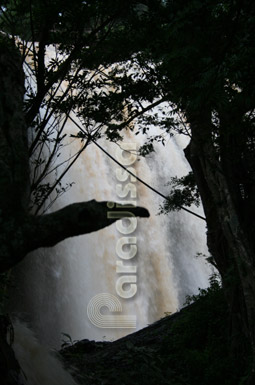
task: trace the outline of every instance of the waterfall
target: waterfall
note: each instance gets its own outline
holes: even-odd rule
[[[77,385],[70,374],[64,369],[59,359],[44,346],[40,344],[32,331],[24,324],[17,320],[14,323],[15,335],[13,347],[17,359],[22,370],[21,375],[24,385]]]
[[[205,222],[183,211],[157,216],[162,198],[137,181],[133,181],[137,191],[136,204],[145,207],[150,211],[150,219],[138,218],[137,227],[132,236],[136,237],[137,253],[130,264],[136,267],[136,277],[137,293],[131,298],[120,298],[123,315],[136,315],[136,328],[99,328],[90,321],[87,312],[88,303],[99,293],[108,293],[116,297],[116,283],[120,274],[116,272],[116,263],[119,259],[116,253],[116,245],[121,236],[115,224],[94,233],[68,239],[49,249],[40,249],[28,255],[22,263],[14,269],[14,286],[10,292],[10,310],[23,319],[32,327],[39,339],[50,347],[59,348],[61,344],[61,333],[68,333],[73,341],[85,338],[99,340],[113,340],[146,326],[160,318],[166,313],[172,313],[182,307],[186,296],[198,292],[198,288],[207,287],[211,268],[204,259],[195,257],[197,253],[206,253]],[[119,167],[98,148],[92,142],[73,166],[63,182],[74,182],[73,187],[54,203],[50,210],[54,211],[70,203],[94,199],[98,200],[121,201],[117,194],[116,186],[119,182],[116,177],[116,171]],[[189,167],[183,155],[183,149],[187,143],[184,138],[177,136],[169,139],[164,147],[159,144],[155,146],[155,151],[145,159],[139,159],[132,165],[138,176],[161,192],[167,194],[168,188],[165,184],[174,176],[182,176],[188,173]],[[124,142],[142,144],[143,138],[130,133],[125,136]],[[119,146],[113,143],[100,142],[114,157]],[[74,127],[70,119],[67,124],[66,133],[74,133]],[[72,148],[79,145],[77,140],[63,150],[68,152]]]

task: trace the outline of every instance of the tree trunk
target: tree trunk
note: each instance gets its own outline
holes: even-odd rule
[[[221,160],[218,156],[215,146],[211,138],[210,116],[205,113],[191,117],[190,121],[192,133],[192,139],[185,151],[185,155],[194,173],[200,193],[207,221],[207,241],[209,250],[214,258],[222,278],[224,292],[229,307],[231,320],[231,327],[232,349],[234,356],[243,359],[242,353],[247,353],[247,346],[246,342],[248,339],[255,363],[255,281],[254,250],[246,235],[246,229],[241,220],[233,201],[233,193],[229,188],[222,166]],[[254,376],[254,364],[251,375]]]

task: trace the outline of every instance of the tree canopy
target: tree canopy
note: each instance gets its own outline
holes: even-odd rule
[[[28,251],[41,246],[53,245],[66,237],[97,230],[113,222],[106,217],[106,202],[89,202],[71,206],[65,210],[46,216],[41,215],[50,194],[55,194],[55,199],[70,186],[61,187],[62,178],[80,154],[94,140],[100,137],[105,120],[113,119],[112,115],[104,117],[97,103],[98,97],[107,96],[105,89],[111,85],[105,72],[107,68],[102,65],[103,57],[111,54],[107,50],[101,56],[101,49],[110,36],[114,40],[120,28],[120,21],[123,16],[133,12],[134,2],[127,6],[119,2],[74,2],[71,11],[67,2],[29,2],[10,1],[2,5],[0,22],[1,28],[1,150],[0,159],[1,163],[2,233],[1,271],[4,271],[22,259]],[[77,130],[77,135],[73,135],[80,143],[80,149],[62,162],[59,177],[50,184],[46,177],[60,166],[55,162],[67,136],[64,130],[67,119],[73,117],[78,118],[84,131]],[[120,119],[124,113],[121,103],[116,99],[114,119]],[[129,211],[135,215],[148,216],[148,210],[131,207]],[[99,215],[93,226],[92,220],[86,221],[86,217],[91,218],[97,211]],[[43,238],[38,235],[36,243],[34,235],[40,227]],[[90,222],[93,230],[89,229],[88,222]]]

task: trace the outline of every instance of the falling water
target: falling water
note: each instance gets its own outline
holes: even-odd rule
[[[22,370],[20,376],[22,380],[21,384],[28,385],[77,385],[77,384],[69,373],[64,369],[63,365],[56,355],[49,351],[46,347],[39,343],[33,332],[23,323],[16,319],[13,323],[15,331],[15,335],[13,347],[16,357]]]
[[[134,329],[101,329],[91,323],[87,314],[87,305],[92,298],[99,293],[109,293],[117,296],[115,286],[118,276],[116,272],[116,244],[120,236],[115,224],[90,234],[68,239],[49,249],[40,249],[30,254],[14,271],[15,285],[11,293],[10,309],[28,322],[40,339],[50,347],[59,347],[61,343],[61,333],[67,333],[75,340],[86,338],[100,340],[104,339],[113,340],[136,330]],[[137,267],[137,294],[131,299],[120,298],[124,314],[137,316],[137,330],[163,317],[166,313],[174,312],[183,306],[186,295],[196,293],[199,287],[207,287],[211,267],[201,258],[196,258],[197,253],[206,253],[205,226],[203,221],[185,212],[172,213],[168,215],[157,215],[162,198],[140,183],[136,181],[137,195],[137,205],[145,207],[150,211],[150,219],[139,218],[137,228],[134,235],[137,239],[138,252],[131,262]],[[116,169],[120,167],[92,143],[79,158],[63,181],[74,182],[73,188],[60,197],[51,209],[53,211],[71,203],[94,199],[99,200],[120,201],[116,192]],[[165,147],[158,144],[154,152],[145,159],[138,159],[133,166],[138,176],[158,190],[166,194],[169,188],[165,185],[172,176],[183,176],[190,170],[181,149],[187,144],[183,138],[177,136],[170,139]],[[128,134],[124,141],[142,143],[143,139],[140,135],[136,136]],[[100,143],[106,146],[108,152],[115,156],[117,145],[112,143]],[[68,121],[67,132],[75,132],[72,122]],[[70,146],[79,146],[77,141]],[[66,147],[65,151],[69,152],[71,147]]]

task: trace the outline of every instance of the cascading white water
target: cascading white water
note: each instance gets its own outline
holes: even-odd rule
[[[22,379],[22,384],[27,385],[77,385],[77,384],[72,377],[64,368],[62,364],[58,358],[44,346],[40,344],[32,331],[24,324],[17,320],[14,321],[15,336],[13,346],[16,358],[17,359],[22,370],[20,376]]]
[[[116,296],[115,284],[119,275],[116,272],[116,244],[120,236],[114,224],[97,232],[65,240],[52,249],[40,249],[28,256],[15,270],[15,287],[11,294],[11,310],[27,320],[38,335],[40,340],[52,347],[59,347],[61,342],[61,332],[68,333],[74,340],[86,338],[100,340],[105,339],[112,340],[134,331],[136,329],[102,329],[95,326],[90,322],[87,313],[87,305],[92,298],[99,293],[109,293]],[[137,189],[137,205],[145,207],[149,210],[151,215],[149,219],[138,218],[138,225],[134,235],[137,239],[138,252],[132,262],[137,268],[137,294],[131,299],[120,298],[124,314],[137,316],[137,330],[164,316],[165,312],[174,312],[182,306],[187,294],[197,293],[199,287],[208,287],[208,277],[212,269],[203,259],[195,257],[197,253],[206,253],[205,236],[205,226],[203,221],[185,212],[172,213],[168,215],[156,216],[163,199],[138,182],[134,182]],[[81,156],[65,178],[69,182],[75,182],[74,186],[55,203],[51,210],[55,210],[70,203],[94,199],[99,200],[120,201],[116,192],[116,170],[118,166],[92,143]],[[186,144],[181,137],[170,138],[165,147],[158,145],[155,152],[145,159],[137,160],[133,166],[138,176],[163,193],[167,193],[168,187],[164,186],[172,176],[184,176],[189,170],[182,149]],[[127,134],[125,141],[142,143],[143,137]],[[116,143],[104,144],[109,152],[115,157]],[[74,132],[73,124],[69,120],[66,132]],[[72,146],[78,146],[77,140]]]

